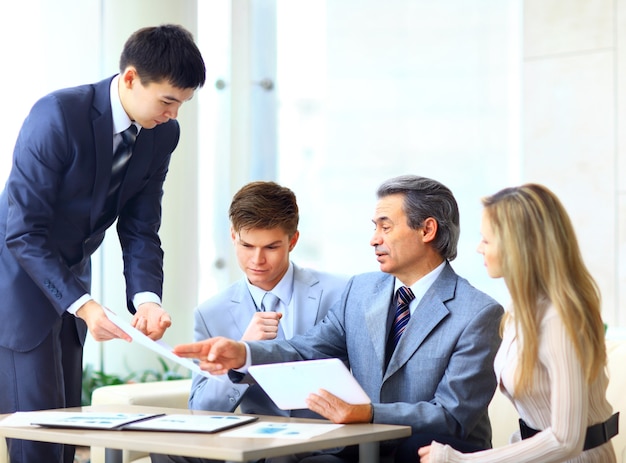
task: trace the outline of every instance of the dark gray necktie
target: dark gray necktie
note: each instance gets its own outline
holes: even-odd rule
[[[109,187],[102,212],[97,224],[101,225],[105,223],[117,214],[117,205],[118,191],[123,180],[128,162],[131,157],[133,148],[137,134],[137,128],[133,123],[131,126],[121,133],[121,138],[115,149],[113,154],[111,176]]]
[[[108,197],[112,196],[114,197],[123,179],[127,164],[130,159],[137,134],[137,128],[133,123],[128,128],[121,133],[121,139],[113,155],[111,179],[108,195]],[[109,198],[107,198],[107,205],[109,201]]]

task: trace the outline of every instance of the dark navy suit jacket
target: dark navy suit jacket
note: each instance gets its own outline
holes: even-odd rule
[[[110,180],[113,148],[113,126],[110,99],[111,77],[98,83],[56,91],[44,97],[35,104],[24,123],[15,146],[12,169],[4,191],[0,196],[0,346],[19,351],[27,351],[35,347],[49,334],[52,323],[62,315],[73,302],[90,291],[91,281],[90,257],[102,242],[106,229],[119,217],[117,228],[123,251],[127,301],[138,292],[149,291],[161,296],[163,252],[157,232],[160,226],[162,189],[171,155],[179,140],[179,124],[173,120],[149,130],[142,129],[138,135],[126,175],[119,191],[119,200],[115,211],[103,211]],[[77,318],[82,341],[86,332],[85,324]],[[129,311],[135,311],[129,301]]]

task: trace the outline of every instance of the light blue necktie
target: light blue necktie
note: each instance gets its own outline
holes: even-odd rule
[[[280,300],[277,296],[270,292],[267,292],[263,297],[261,304],[261,311],[274,312],[278,309],[278,307]]]

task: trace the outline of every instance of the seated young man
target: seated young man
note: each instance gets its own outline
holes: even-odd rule
[[[290,189],[271,182],[258,181],[245,185],[233,197],[229,211],[232,240],[239,265],[244,274],[243,278],[203,303],[195,310],[194,339],[199,341],[218,336],[250,341],[254,340],[289,339],[294,335],[303,333],[325,317],[332,305],[339,300],[348,277],[302,268],[290,261],[290,254],[298,242],[299,211],[295,195]],[[192,409],[232,412],[239,405],[243,413],[317,418],[321,416],[309,410],[280,410],[258,385],[233,383],[226,374],[220,377],[223,381],[194,374],[189,404]],[[206,460],[152,454],[152,462],[186,462]]]

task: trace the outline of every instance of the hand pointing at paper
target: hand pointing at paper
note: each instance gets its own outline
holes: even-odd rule
[[[231,369],[241,368],[246,363],[246,349],[244,343],[236,341],[223,337],[215,337],[199,342],[174,346],[173,352],[180,357],[199,359],[199,365],[201,369],[215,375],[225,374]],[[316,394],[310,394],[307,400],[307,405],[309,409],[336,423],[362,423],[371,422],[373,409],[371,404],[350,404],[323,389]]]
[[[242,367],[246,361],[246,349],[244,343],[223,337],[214,337],[200,342],[178,345],[174,347],[173,352],[177,355],[184,358],[194,358],[199,360],[199,365],[201,369],[215,375],[220,375],[225,374],[231,369],[236,369]]]

